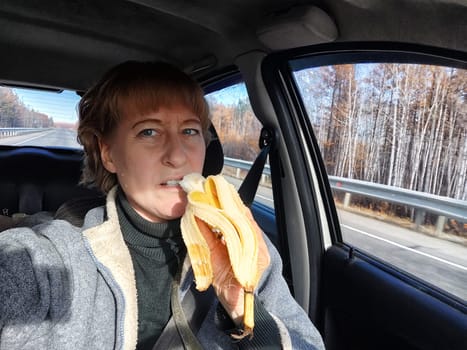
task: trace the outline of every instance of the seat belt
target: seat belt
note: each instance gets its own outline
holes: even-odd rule
[[[215,293],[212,286],[202,293],[197,290],[193,281],[188,289],[181,302],[179,299],[179,292],[181,275],[180,270],[175,277],[171,289],[171,306],[172,316],[158,339],[151,350],[204,350],[196,336],[210,308],[215,297]]]
[[[262,128],[259,141],[259,146],[261,150],[243,181],[238,191],[239,194],[244,203],[248,207],[250,207],[254,200],[262,175],[267,157],[271,147],[273,139],[273,133],[268,129]]]
[[[194,283],[191,284],[190,288],[184,298],[183,302],[181,304],[178,295],[179,283],[175,282],[172,287],[171,303],[173,318],[174,321],[185,350],[204,350],[193,332],[199,330],[211,303],[215,295],[212,286],[205,294],[194,290]]]

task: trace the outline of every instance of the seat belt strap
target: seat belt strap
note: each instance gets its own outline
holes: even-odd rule
[[[250,169],[242,183],[238,191],[239,194],[244,203],[249,208],[253,202],[261,179],[268,154],[270,150],[272,143],[273,137],[273,133],[269,130],[264,127],[261,131],[259,142],[259,146],[261,150]]]
[[[196,336],[210,308],[215,297],[215,293],[212,286],[203,292],[196,291],[195,282],[192,283],[181,301],[180,300],[179,292],[181,275],[180,270],[172,282],[171,297],[171,304],[172,316],[161,335],[154,346],[153,350],[165,349],[178,350],[202,350],[203,348]]]
[[[194,334],[190,326],[183,309],[178,295],[179,287],[179,283],[173,283],[172,288],[171,302],[173,318],[175,322],[176,327],[184,345],[185,349],[190,350],[202,350],[203,348]],[[194,299],[190,301],[193,305],[192,306],[194,309]]]

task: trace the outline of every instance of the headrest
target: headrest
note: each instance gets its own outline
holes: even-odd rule
[[[208,146],[206,150],[206,154],[205,161],[203,169],[203,176],[216,175],[221,173],[223,167],[224,161],[224,155],[222,146],[218,138],[217,133],[212,123],[210,128],[211,136],[211,141]]]

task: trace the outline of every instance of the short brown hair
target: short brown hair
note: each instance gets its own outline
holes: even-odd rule
[[[128,108],[142,115],[155,111],[162,107],[169,107],[180,104],[192,110],[200,119],[206,144],[211,140],[209,130],[210,124],[208,107],[202,89],[196,81],[182,71],[172,65],[162,62],[145,62],[127,61],[111,69],[92,87],[83,96],[79,104],[79,115],[78,142],[83,145],[85,153],[84,165],[80,182],[85,185],[96,186],[106,194],[117,182],[116,175],[107,171],[102,163],[99,146],[99,140],[108,136],[115,130],[124,113]]]

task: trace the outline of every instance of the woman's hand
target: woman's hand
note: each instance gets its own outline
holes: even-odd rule
[[[235,278],[230,262],[226,245],[224,241],[213,233],[205,223],[198,219],[196,219],[199,227],[210,249],[211,257],[211,261],[213,269],[213,287],[220,301],[233,320],[237,325],[241,324],[244,312],[244,292],[242,287]],[[254,228],[258,238],[258,269],[260,276],[268,266],[270,262],[270,258],[267,246],[264,240],[262,231],[257,224],[252,215],[250,210],[246,208],[246,213]]]

